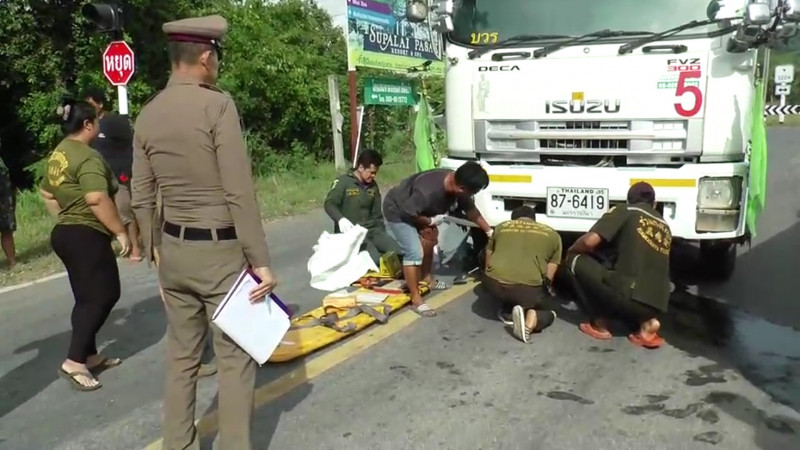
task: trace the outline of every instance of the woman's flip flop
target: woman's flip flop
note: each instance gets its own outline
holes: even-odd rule
[[[59,376],[70,382],[73,388],[80,391],[93,391],[101,388],[102,384],[88,372],[81,371],[69,372],[65,371],[63,368],[59,368],[58,372]],[[86,386],[80,383],[75,377],[82,376],[96,380],[97,384],[93,386]]]
[[[634,345],[649,349],[656,349],[661,347],[665,343],[664,339],[657,335],[650,339],[645,339],[638,333],[633,333],[628,335],[628,340]]]
[[[94,374],[98,374],[104,371],[122,364],[123,360],[119,358],[105,358],[105,356],[101,362],[89,368],[89,371]]]
[[[580,331],[589,336],[595,339],[602,340],[609,340],[613,337],[609,331],[602,331],[598,330],[592,326],[590,322],[584,322],[579,325]]]

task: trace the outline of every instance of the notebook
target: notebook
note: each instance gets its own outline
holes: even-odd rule
[[[356,302],[364,304],[374,304],[381,303],[385,301],[389,294],[384,293],[366,292],[360,292],[356,294]]]
[[[280,343],[290,327],[291,310],[272,292],[264,301],[253,304],[248,300],[249,292],[260,283],[258,277],[247,268],[240,275],[235,283],[212,316],[212,322],[216,325],[256,361],[260,365],[266,363]]]

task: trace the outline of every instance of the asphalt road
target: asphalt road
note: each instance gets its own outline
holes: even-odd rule
[[[800,249],[800,154],[794,146],[800,129],[772,129],[769,134],[771,156],[768,205],[752,249],[742,248],[735,277],[721,286],[695,285],[676,289],[665,333],[669,346],[654,352],[632,347],[623,336],[599,344],[578,332],[575,325],[580,317],[566,301],[558,321],[529,346],[518,342],[494,319],[493,308],[477,287],[445,305],[436,319],[404,320],[397,316],[384,327],[385,340],[365,334],[303,362],[260,368],[254,437],[256,449],[446,448],[451,449],[689,449],[800,449],[800,306],[796,263]],[[123,266],[123,298],[99,336],[106,354],[127,358],[123,365],[100,376],[105,388],[93,393],[76,392],[55,375],[67,346],[72,299],[66,279],[59,279],[0,295],[0,449],[81,449],[124,450],[144,448],[159,438],[165,326],[154,274],[143,265]],[[283,298],[305,311],[319,304],[322,295],[308,286],[306,263],[319,232],[330,225],[321,212],[267,225]],[[216,379],[200,380],[198,416],[213,411]],[[291,371],[299,386],[279,397],[287,384],[270,383]],[[209,446],[216,434],[210,426],[203,442]]]

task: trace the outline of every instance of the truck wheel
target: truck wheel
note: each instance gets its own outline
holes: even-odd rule
[[[713,281],[727,281],[732,275],[735,269],[737,252],[736,251],[736,245],[732,243],[702,242],[700,246],[700,269]]]

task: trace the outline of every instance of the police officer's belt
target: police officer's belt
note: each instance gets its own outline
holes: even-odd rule
[[[362,313],[369,315],[381,323],[388,323],[389,314],[392,309],[391,305],[384,303],[377,303],[370,305],[361,304],[348,309],[347,313],[340,315],[335,311],[326,314],[321,317],[300,324],[292,323],[291,329],[297,329],[308,328],[318,326],[324,326],[342,333],[347,333],[352,331],[356,328],[356,324],[351,322],[343,326],[339,326],[338,322],[351,319]],[[384,312],[380,312],[376,309],[381,308]]]
[[[235,227],[231,227],[216,229],[217,230],[186,227],[165,221],[163,225],[163,229],[164,233],[177,238],[181,238],[181,232],[183,229],[183,239],[191,241],[210,241],[214,240],[214,231],[216,232],[217,240],[233,240],[237,238]]]

